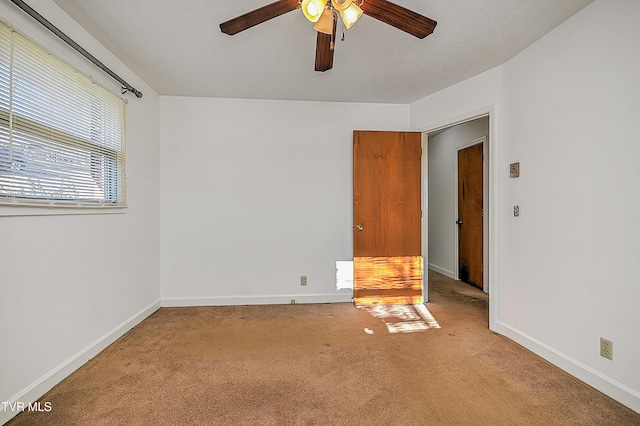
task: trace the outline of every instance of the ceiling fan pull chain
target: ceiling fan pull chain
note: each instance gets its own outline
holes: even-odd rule
[[[343,41],[345,40],[345,27],[343,22],[342,19],[338,19],[338,13],[334,10],[336,25],[339,25],[341,28],[341,35],[340,40]],[[337,35],[337,30],[336,33]]]

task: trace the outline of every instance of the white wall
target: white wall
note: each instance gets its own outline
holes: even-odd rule
[[[638,100],[640,89],[640,27],[636,24],[640,13],[640,2],[632,0],[598,0],[505,66],[505,77],[504,162],[521,161],[521,178],[509,181],[507,172],[502,174],[502,210],[508,212],[513,204],[520,204],[520,219],[505,216],[500,229],[501,262],[499,318],[512,330],[548,345],[553,351],[630,389],[635,410],[640,410],[640,369],[637,362],[640,357],[640,285],[634,267],[640,254],[640,223],[632,218],[640,208],[638,193],[640,145],[640,110]],[[599,336],[614,340],[614,362],[599,356]]]
[[[489,118],[485,116],[450,128],[428,139],[428,224],[429,228],[428,241],[429,245],[428,258],[429,268],[457,280],[456,270],[457,254],[456,245],[457,241],[455,220],[457,215],[456,207],[457,187],[457,152],[459,148],[467,146],[479,138],[489,136]]]
[[[640,110],[637,96],[640,91],[640,28],[635,21],[640,14],[640,2],[629,0],[597,0],[493,73],[500,74],[499,85],[488,85],[484,74],[411,105],[412,127],[429,127],[447,120],[447,115],[454,121],[483,104],[492,104],[490,158],[495,161],[491,177],[495,190],[492,201],[497,207],[492,219],[496,233],[492,237],[491,326],[635,410],[640,412],[640,368],[639,310],[640,292],[635,265],[640,254],[640,226],[634,215],[640,208],[640,199],[637,195],[640,176],[637,159],[640,155]],[[599,336],[614,340],[614,361],[599,356]],[[509,162],[521,162],[521,178],[509,179]],[[520,218],[512,218],[511,211],[514,204],[521,206]]]
[[[502,66],[490,70],[415,102],[410,105],[410,117],[412,129],[429,131],[453,125],[485,114],[489,112],[499,113],[501,90],[503,78],[502,73]]]
[[[352,259],[352,161],[352,133],[354,129],[408,130],[409,105],[388,105],[161,97],[162,240],[162,297],[164,305],[217,304],[288,303],[292,297],[298,302],[351,301],[351,291],[336,292],[335,261]],[[300,287],[300,275],[308,275],[308,287]]]
[[[0,402],[33,401],[92,356],[159,306],[160,241],[159,236],[159,97],[146,85],[67,16],[52,1],[38,1],[37,10],[48,19],[135,87],[144,92],[142,100],[129,96],[127,111],[128,207],[125,214],[18,216],[0,216],[0,323],[2,330],[0,341]],[[73,53],[25,13],[7,1],[0,4],[0,15],[27,35],[45,44],[50,51],[90,73],[100,73],[87,61]],[[0,411],[0,424],[17,413]],[[95,74],[98,81],[109,79]]]

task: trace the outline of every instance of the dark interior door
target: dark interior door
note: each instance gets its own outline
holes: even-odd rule
[[[458,151],[458,212],[459,276],[460,280],[482,289],[483,285],[483,142]]]

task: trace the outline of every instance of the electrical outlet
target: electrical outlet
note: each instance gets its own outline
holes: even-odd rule
[[[520,213],[520,211],[519,206],[515,205],[513,209],[513,213],[514,217],[519,217]]]
[[[613,360],[613,342],[610,340],[601,337],[600,340],[600,355],[610,360]]]
[[[303,286],[307,286],[307,276],[300,276],[300,285]]]

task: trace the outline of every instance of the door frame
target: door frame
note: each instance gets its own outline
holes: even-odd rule
[[[478,144],[483,143],[483,199],[483,249],[483,292],[489,293],[487,264],[486,257],[488,254],[488,212],[489,210],[487,192],[488,194],[488,162],[484,160],[488,157],[488,143],[486,135],[476,139],[469,143],[462,145],[456,147],[456,153],[464,149]],[[457,280],[459,280],[459,227],[455,226],[454,237],[455,241],[454,246],[454,259],[455,257],[454,273]],[[458,187],[459,183],[458,176],[458,161],[456,155],[455,172],[455,183],[454,212],[458,216]],[[457,216],[451,220],[455,222],[459,217]]]
[[[421,146],[422,150],[421,161],[422,165],[421,166],[422,171],[421,176],[421,225],[422,233],[421,237],[422,253],[422,289],[423,303],[429,302],[428,297],[429,294],[428,289],[428,208],[428,150],[428,136],[426,132],[421,131]]]
[[[425,164],[428,160],[428,133],[444,129],[483,117],[489,117],[489,134],[486,142],[485,153],[489,154],[485,156],[488,172],[488,177],[485,183],[487,191],[484,195],[486,202],[485,218],[487,225],[484,230],[486,238],[483,244],[486,248],[484,259],[484,281],[483,286],[487,286],[489,293],[489,329],[496,330],[498,324],[497,313],[499,308],[498,303],[499,284],[497,278],[497,257],[498,249],[497,226],[498,213],[497,184],[497,156],[498,146],[496,110],[495,105],[487,105],[460,115],[448,117],[442,120],[425,125],[416,129],[423,133],[423,153],[422,160]],[[423,224],[428,214],[428,197],[426,196],[428,189],[427,174],[423,179]],[[423,244],[428,244],[428,225],[424,225],[423,230]],[[428,288],[428,279],[425,279],[423,288],[426,292]],[[423,248],[424,257],[428,255],[427,249]],[[423,170],[427,171],[427,165],[423,164]],[[428,292],[423,300],[428,301]],[[428,264],[428,256],[423,263]]]

